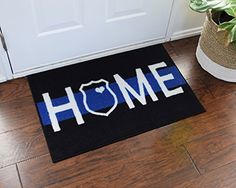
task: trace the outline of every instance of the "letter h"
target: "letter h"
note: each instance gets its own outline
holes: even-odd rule
[[[44,101],[46,105],[51,122],[52,127],[55,133],[56,132],[61,131],[58,120],[56,116],[57,113],[62,112],[68,110],[72,110],[73,112],[78,125],[80,125],[84,123],[84,121],[80,111],[78,107],[73,93],[71,87],[66,87],[65,90],[67,94],[69,102],[65,104],[56,106],[53,106],[52,101],[49,95],[49,93],[44,93],[43,96]]]

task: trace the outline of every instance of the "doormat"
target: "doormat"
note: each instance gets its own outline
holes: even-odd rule
[[[53,162],[57,162],[107,145],[166,125],[185,118],[204,112],[204,109],[179,71],[162,45],[153,46],[114,55],[85,62],[29,76],[28,79],[39,116]]]

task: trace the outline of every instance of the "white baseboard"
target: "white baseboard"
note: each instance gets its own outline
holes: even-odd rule
[[[190,37],[198,35],[200,35],[203,27],[196,27],[198,28],[189,29],[173,33],[171,37],[170,36],[171,41],[177,40]]]
[[[164,39],[157,39],[153,40],[147,41],[144,42],[130,45],[121,47],[118,48],[105,51],[99,52],[95,54],[90,55],[74,59],[60,62],[53,64],[40,67],[37,67],[26,70],[16,73],[13,74],[13,78],[18,78],[33,74],[45,71],[50,70],[57,68],[75,64],[86,61],[103,57],[120,53],[137,49],[141,48],[158,44],[163,43],[167,40]]]

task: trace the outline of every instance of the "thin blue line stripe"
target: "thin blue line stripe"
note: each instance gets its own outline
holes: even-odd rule
[[[97,111],[110,107],[114,104],[114,99],[111,97],[107,97],[106,92],[109,96],[109,91],[106,91],[101,95],[100,96],[94,92],[94,89],[90,89],[85,91],[86,94],[90,101],[89,105],[92,110]],[[161,76],[169,74],[173,74],[174,78],[173,80],[166,81],[165,84],[168,89],[174,88],[186,84],[185,80],[180,73],[176,66],[171,66],[173,67],[168,67],[157,71]],[[51,123],[46,106],[44,102],[38,102],[37,105],[38,111],[43,125],[46,126],[51,124]],[[89,113],[85,108],[83,102],[83,96],[81,92],[73,93],[82,115],[85,115]],[[125,102],[125,100],[116,82],[114,82],[108,85],[116,95],[118,100],[118,103],[121,104]],[[153,75],[150,73],[145,74],[145,75],[153,90],[156,93],[162,91]],[[63,112],[57,113],[57,117],[59,122],[75,117],[71,109]],[[56,106],[68,103],[68,99],[67,96],[52,99],[53,106]],[[138,83],[136,77],[126,79],[126,81],[137,93],[139,90]],[[131,94],[130,96],[132,100],[136,100]],[[145,96],[149,95],[145,89]]]

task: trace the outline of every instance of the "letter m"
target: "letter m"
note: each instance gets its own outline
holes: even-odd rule
[[[147,104],[145,95],[145,91],[144,89],[145,87],[147,91],[153,101],[157,101],[158,99],[150,85],[144,74],[140,68],[139,67],[136,71],[138,86],[138,92],[133,88],[122,78],[118,74],[114,75],[114,79],[115,79],[119,87],[126,102],[129,108],[131,109],[135,107],[133,102],[131,98],[130,97],[129,93],[133,95],[142,105],[146,105]]]

